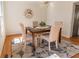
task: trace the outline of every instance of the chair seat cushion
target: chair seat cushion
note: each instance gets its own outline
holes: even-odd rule
[[[49,35],[42,35],[41,38],[46,40],[49,41]]]
[[[32,35],[27,34],[26,37],[26,41],[31,42],[32,42]]]
[[[50,40],[49,35],[42,35],[41,38],[48,41],[49,42],[55,41],[53,40],[54,39]]]

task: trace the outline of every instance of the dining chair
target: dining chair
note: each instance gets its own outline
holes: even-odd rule
[[[63,23],[64,25],[63,21],[55,21],[55,23],[54,24],[60,27],[59,38],[59,43],[61,43],[61,39],[62,33]]]
[[[58,43],[59,33],[60,27],[58,25],[55,25],[51,26],[50,34],[46,36],[45,35],[41,35],[41,38],[47,41],[48,41],[48,48],[50,54],[51,49],[50,44],[51,42],[55,42],[56,48],[58,48]]]
[[[33,21],[33,26],[34,28],[39,26],[38,21]]]
[[[53,23],[61,28],[63,27],[63,21],[55,21],[55,23]]]
[[[23,45],[22,49],[24,52],[25,54],[27,49],[28,48],[28,49],[31,48],[31,50],[30,52],[32,52],[31,44],[32,42],[32,36],[28,34],[26,34],[26,28],[21,22],[20,25],[22,32],[22,38],[23,42],[22,40]],[[29,47],[29,48],[27,47],[28,45]],[[27,45],[27,46],[26,47],[26,45]],[[30,45],[31,46],[29,46],[29,45]]]
[[[20,25],[22,33],[22,39],[26,42],[24,43],[31,42],[32,41],[32,37],[28,34],[26,34],[26,26],[25,28],[24,24],[20,23]]]

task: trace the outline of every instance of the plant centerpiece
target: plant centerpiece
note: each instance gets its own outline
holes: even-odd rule
[[[46,26],[46,23],[43,21],[41,21],[40,24],[40,26]]]

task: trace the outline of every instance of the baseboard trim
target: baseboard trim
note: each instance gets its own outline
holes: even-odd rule
[[[19,35],[23,35],[21,34],[8,34],[10,35],[5,35],[8,36]]]
[[[18,35],[22,35],[22,33],[16,33],[14,34],[8,34],[5,36],[9,36]],[[28,31],[28,34],[32,34],[32,33]]]
[[[68,38],[72,37],[67,35],[62,35],[62,37]]]

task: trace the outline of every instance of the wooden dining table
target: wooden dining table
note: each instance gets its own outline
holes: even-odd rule
[[[46,33],[46,32],[50,32],[51,26],[47,26],[49,27],[36,27],[38,28],[28,27],[26,29],[26,35],[28,30],[32,35],[32,44],[33,50],[32,51],[34,55],[35,53],[35,48],[36,50],[35,45],[35,34]],[[59,37],[59,44],[61,41],[61,30],[60,28]]]

